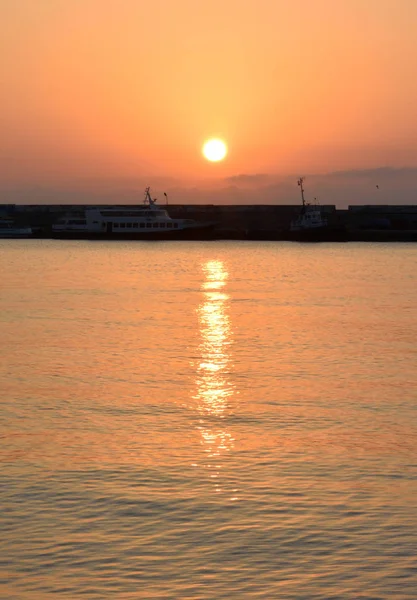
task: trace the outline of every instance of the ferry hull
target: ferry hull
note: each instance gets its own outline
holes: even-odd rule
[[[199,241],[215,239],[215,224],[209,224],[181,229],[146,231],[135,230],[119,232],[120,231],[104,232],[72,231],[52,232],[51,237],[55,239],[66,239],[118,241],[152,241],[197,240]]]
[[[23,231],[25,232],[17,231],[10,231],[8,232],[4,231],[0,231],[0,239],[26,239],[34,237],[33,232],[31,231]]]

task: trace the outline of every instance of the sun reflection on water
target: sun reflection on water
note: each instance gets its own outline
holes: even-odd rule
[[[205,280],[202,285],[202,291],[205,297],[198,309],[198,314],[201,340],[200,349],[200,360],[197,364],[196,384],[197,388],[196,399],[200,418],[198,427],[201,433],[204,450],[207,461],[206,465],[211,471],[210,477],[219,481],[221,466],[218,462],[219,457],[233,448],[235,442],[224,421],[225,417],[230,413],[230,398],[234,392],[233,384],[230,379],[230,371],[232,367],[230,354],[231,338],[231,328],[228,307],[229,296],[225,290],[228,278],[228,273],[222,261],[212,260],[203,265]],[[215,482],[217,492],[221,490],[220,482]]]

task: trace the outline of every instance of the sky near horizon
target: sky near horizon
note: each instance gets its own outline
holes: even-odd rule
[[[171,179],[186,185],[198,185],[198,181],[225,181],[236,176],[310,174],[389,167],[417,167],[417,0],[151,0],[1,0],[0,5],[1,91],[0,188],[65,187],[68,182],[141,179]],[[200,155],[203,142],[214,135],[225,140],[230,152],[222,163],[209,163]]]

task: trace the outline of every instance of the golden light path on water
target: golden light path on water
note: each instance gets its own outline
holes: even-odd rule
[[[215,480],[216,491],[221,491],[221,472],[220,456],[233,448],[234,440],[224,421],[229,411],[229,401],[234,392],[234,387],[229,377],[231,366],[230,349],[232,341],[230,320],[228,310],[229,296],[226,292],[228,273],[223,262],[218,260],[211,260],[203,264],[203,270],[205,277],[202,287],[204,299],[198,308],[198,315],[201,341],[200,346],[200,359],[197,365],[196,383],[197,387],[196,399],[198,412],[200,413],[199,426],[207,462],[205,466],[211,470],[210,477]]]

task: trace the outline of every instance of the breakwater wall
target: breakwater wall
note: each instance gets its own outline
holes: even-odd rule
[[[287,231],[292,220],[299,214],[300,205],[184,205],[172,204],[164,206],[172,218],[185,218],[203,222],[214,222],[217,237],[225,239],[246,239],[256,237],[263,239],[285,239],[283,232]],[[331,227],[344,228],[349,232],[349,240],[393,240],[417,240],[417,205],[353,205],[344,210],[338,209],[333,205],[324,205],[320,207]],[[34,228],[40,237],[48,237],[55,222],[64,215],[83,216],[86,208],[92,205],[66,204],[46,205],[0,205],[0,217],[12,218],[16,224]],[[120,205],[121,208],[131,208],[133,205]],[[107,203],[98,207],[108,208]]]

